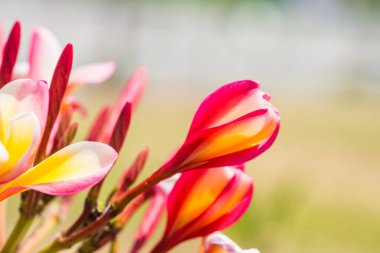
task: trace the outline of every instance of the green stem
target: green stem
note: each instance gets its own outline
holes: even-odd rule
[[[30,253],[35,251],[35,250],[49,235],[60,223],[64,218],[67,213],[61,210],[65,208],[61,206],[66,203],[61,201],[61,205],[54,203],[54,205],[50,206],[47,212],[41,222],[34,230],[32,234],[24,240],[21,246],[18,250],[18,253]]]
[[[110,249],[109,252],[112,253],[118,253],[119,251],[119,244],[117,239],[115,238],[111,243]]]
[[[93,208],[93,204],[86,198],[83,210],[81,214],[78,218],[70,228],[63,232],[63,234],[65,237],[69,236],[77,230],[86,220],[91,213],[91,212]]]
[[[12,253],[16,252],[16,249],[18,245],[25,235],[32,224],[33,222],[33,218],[27,216],[21,215],[9,238],[8,239],[4,247],[1,251],[1,253]]]
[[[43,249],[38,252],[41,253],[52,253],[59,252],[61,250],[65,249],[65,247],[55,241]]]
[[[165,171],[163,172],[159,170],[155,172],[145,180],[139,184],[129,190],[125,193],[121,195],[114,201],[113,205],[115,206],[115,210],[117,214],[121,213],[123,210],[132,200],[145,191],[152,189],[154,185],[165,179],[169,178],[173,174],[167,174]]]
[[[6,231],[6,200],[2,200],[4,201],[0,202],[0,248],[2,247],[5,241]]]

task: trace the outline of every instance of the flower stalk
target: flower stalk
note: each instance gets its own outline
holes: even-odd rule
[[[1,251],[1,253],[11,253],[16,252],[16,250],[20,242],[26,234],[28,230],[32,224],[34,219],[30,216],[20,215],[20,217],[17,222],[13,230],[6,243]]]
[[[114,240],[123,228],[125,227],[139,207],[153,196],[154,190],[148,190],[134,199],[134,201],[124,209],[122,213],[121,213],[110,221],[105,229],[103,229],[86,240],[78,250],[83,253],[86,252],[93,252],[110,242]]]
[[[43,243],[47,236],[53,232],[62,221],[66,218],[69,206],[72,202],[72,198],[63,198],[60,202],[56,202],[51,205],[46,212],[44,217],[38,226],[29,237],[27,237],[23,243],[17,253],[32,253],[39,245]]]
[[[6,210],[7,206],[7,202],[5,201],[1,202],[0,203],[0,248],[4,245],[6,234],[6,217],[7,213]]]

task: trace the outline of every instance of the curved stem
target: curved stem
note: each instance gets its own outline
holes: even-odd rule
[[[121,213],[124,208],[127,205],[136,197],[145,191],[149,190],[155,185],[159,182],[173,175],[170,173],[165,173],[165,171],[158,170],[141,183],[132,188],[122,195],[116,199],[114,203],[113,203],[115,207],[116,213]]]
[[[162,241],[156,245],[150,252],[151,253],[162,253],[167,252],[173,247],[167,244],[166,245],[164,241]]]
[[[21,215],[9,238],[8,239],[4,247],[1,251],[1,253],[12,253],[16,252],[16,249],[18,245],[24,236],[27,232],[29,228],[32,224],[33,222],[33,218],[27,216]]]
[[[18,250],[18,253],[29,253],[34,251],[40,243],[44,241],[47,236],[53,231],[66,216],[67,212],[63,211],[64,208],[62,204],[55,203],[51,206],[46,214],[46,218],[42,220],[38,227],[34,231],[29,237],[27,237]]]
[[[106,230],[102,230],[100,234],[96,234],[91,237],[83,242],[78,251],[82,253],[94,252],[104,246],[108,243],[116,240],[118,235],[130,220],[132,216],[138,209],[143,203],[150,199],[153,195],[153,190],[146,190],[143,194],[139,195],[136,199],[117,216],[108,222],[108,224],[114,224]]]
[[[117,239],[115,238],[111,243],[110,249],[109,252],[112,253],[118,253],[119,251],[119,244]]]
[[[87,201],[87,199],[86,198],[83,210],[81,214],[71,227],[70,227],[65,231],[63,233],[64,236],[69,236],[77,230],[86,220],[91,213],[93,207],[92,204]]]
[[[48,253],[59,252],[59,251],[64,249],[64,247],[63,247],[54,241],[55,242],[53,242],[49,245],[43,249],[38,252],[40,253]]]
[[[40,253],[52,253],[57,252],[61,250],[69,248],[86,237],[97,231],[103,227],[105,225],[106,225],[112,216],[112,212],[106,211],[103,215],[99,217],[100,218],[93,223],[92,223],[88,226],[77,232],[68,237],[58,238],[45,248],[42,250],[38,252]]]
[[[5,241],[6,231],[6,200],[5,200],[1,202],[0,203],[0,248],[4,245]]]

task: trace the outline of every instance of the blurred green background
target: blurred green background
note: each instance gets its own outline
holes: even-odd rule
[[[89,108],[89,113],[80,126],[80,136],[84,136],[98,109],[105,103],[113,104],[122,86],[136,67],[143,65],[149,69],[149,80],[146,92],[133,118],[127,141],[117,165],[107,180],[105,189],[111,187],[139,150],[148,146],[151,152],[144,176],[158,167],[184,139],[195,110],[205,96],[220,85],[239,79],[255,79],[262,83],[262,88],[272,95],[272,102],[279,108],[282,126],[278,139],[271,149],[248,165],[248,172],[255,180],[255,193],[252,205],[242,219],[225,232],[244,248],[257,247],[262,253],[313,252],[335,253],[380,252],[380,147],[380,14],[378,1],[321,0],[223,1],[55,1],[32,0],[27,2],[17,1],[0,2],[0,16],[7,33],[15,19],[21,20],[23,27],[23,54],[25,59],[30,28],[35,25],[44,25],[54,32],[62,44],[70,40],[75,46],[75,65],[96,61],[114,59],[118,64],[117,72],[111,80],[103,85],[84,88],[78,92],[78,98]],[[122,252],[126,252],[141,215],[141,211],[123,234]],[[198,241],[194,240],[178,247],[172,252],[197,252]],[[11,199],[9,224],[16,219],[17,197]],[[81,207],[79,201],[71,211],[70,222]],[[151,243],[161,235],[159,230]]]

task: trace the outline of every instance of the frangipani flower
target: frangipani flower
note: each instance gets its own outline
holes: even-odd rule
[[[254,158],[262,153],[271,146],[275,139],[279,130],[280,120],[277,109],[269,102],[270,98],[268,94],[261,91],[258,83],[248,80],[238,81],[223,86],[211,94],[202,102],[195,115],[185,142],[182,146],[175,154],[161,169],[166,170],[182,171],[197,168],[214,167],[234,165],[244,163]]]
[[[32,31],[29,51],[28,62],[20,62],[16,64],[13,76],[15,78],[29,78],[35,80],[45,80],[50,83],[58,60],[60,56],[62,49],[57,39],[49,30],[44,27],[35,27]],[[113,73],[116,67],[115,63],[111,61],[96,63],[84,65],[76,68],[72,71],[61,107],[61,114],[66,111],[72,109],[79,109],[84,110],[72,95],[77,88],[85,84],[98,84],[107,80]]]
[[[57,62],[63,49],[54,35],[49,30],[44,27],[35,27],[32,31],[29,51],[28,62],[22,62],[16,65],[15,73],[16,77],[27,77],[36,80],[45,80],[50,82]],[[69,81],[68,92],[72,93],[78,86],[85,84],[97,84],[106,81],[113,73],[116,67],[115,63],[111,61],[106,61],[108,62],[95,63],[84,65],[73,69]]]
[[[260,253],[259,250],[255,249],[248,249],[244,250],[240,248],[237,244],[224,234],[218,232],[207,236],[207,237],[203,238],[201,246],[199,253]]]
[[[246,210],[251,200],[253,193],[253,183],[250,177],[245,174],[241,167],[222,167],[206,169],[194,170],[183,173],[175,185],[168,197],[167,204],[167,222],[165,232],[161,240],[156,246],[153,252],[165,252],[177,244],[188,239],[200,236],[205,236],[213,232],[224,229],[236,222]]]
[[[0,201],[14,194],[30,189],[54,195],[64,195],[76,193],[100,181],[107,174],[117,157],[117,152],[105,144],[92,142],[82,142],[70,145],[57,152],[32,168],[33,161],[45,127],[49,102],[48,87],[47,82],[22,79],[6,84],[0,91]]]
[[[32,31],[29,51],[28,62],[18,62],[15,67],[13,75],[13,78],[29,78],[35,80],[46,80],[49,84],[52,79],[56,66],[61,54],[62,49],[56,37],[47,29],[43,27],[35,27]],[[62,120],[70,119],[73,111],[78,110],[83,113],[87,112],[82,105],[78,103],[73,94],[77,88],[85,84],[98,84],[107,80],[113,73],[116,67],[115,63],[111,61],[89,64],[78,67],[67,73],[67,78],[69,78],[62,102],[60,106],[56,121],[51,133],[47,147],[47,151],[51,151],[54,139]]]

